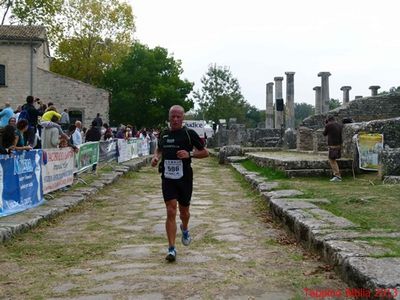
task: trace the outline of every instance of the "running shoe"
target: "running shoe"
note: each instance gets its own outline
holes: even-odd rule
[[[167,257],[166,255],[166,260],[169,262],[174,262],[176,259],[176,255],[177,255],[175,247],[170,247],[168,250]]]
[[[341,182],[342,181],[341,177],[337,176],[335,176],[331,179],[329,180],[332,182]]]
[[[180,224],[180,228],[182,233],[182,237],[181,240],[183,245],[188,246],[189,246],[192,240],[192,239],[189,233],[189,230],[183,230],[183,226],[184,225]]]

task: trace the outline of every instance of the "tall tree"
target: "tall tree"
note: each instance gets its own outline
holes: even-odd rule
[[[340,100],[336,99],[333,99],[333,98],[329,100],[329,110],[332,110],[341,106],[341,104]]]
[[[122,58],[127,55],[133,40],[133,34],[135,27],[131,6],[126,3],[121,3],[117,0],[69,0],[63,11],[64,37],[60,41],[55,53],[56,59],[51,66],[52,71],[80,80],[90,84],[99,85],[103,78],[105,71],[121,62]]]
[[[295,103],[294,107],[295,121],[295,127],[296,127],[306,118],[314,114],[315,111],[314,106],[306,103]]]
[[[240,86],[238,80],[234,78],[229,68],[225,66],[218,66],[215,64],[210,64],[207,73],[201,78],[202,88],[198,91],[194,92],[193,98],[197,101],[203,113],[206,120],[211,120],[216,123],[219,123],[219,119],[237,118],[237,122],[245,122],[248,105],[241,93]]]
[[[149,127],[164,125],[168,118],[168,111],[171,106],[176,104],[183,106],[186,111],[193,107],[193,102],[186,99],[188,94],[192,91],[193,83],[186,80],[182,80],[180,77],[183,72],[180,61],[175,59],[169,55],[167,49],[160,47],[152,49],[145,45],[135,41],[128,56],[124,59],[120,65],[114,67],[107,72],[104,79],[104,84],[112,93],[113,97],[110,109],[110,119],[113,124],[128,123],[140,127],[144,126]]]

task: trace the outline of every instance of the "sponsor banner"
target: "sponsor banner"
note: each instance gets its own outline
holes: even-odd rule
[[[118,142],[118,163],[128,161],[134,158],[139,156],[139,141],[136,139],[132,139],[126,140],[122,139],[118,139],[117,144]]]
[[[44,150],[44,157],[46,158],[42,167],[43,187],[43,193],[46,194],[52,191],[59,189],[68,185],[72,185],[73,181],[74,165],[74,151],[69,146],[68,148],[54,149],[48,149]]]
[[[44,199],[43,196],[41,164],[42,166],[42,150],[33,150],[29,151],[16,151],[12,156],[4,155],[0,155],[0,216],[4,216],[25,210],[43,203]]]
[[[76,155],[76,166],[77,172],[80,172],[98,163],[99,159],[99,142],[86,142],[88,143],[81,144],[79,147],[79,151]]]
[[[99,150],[100,152],[99,157],[99,161],[102,162],[109,162],[117,159],[117,140],[111,140],[109,141],[101,141],[99,145]]]
[[[198,121],[194,120],[185,120],[184,123],[184,125],[188,128],[192,129],[198,134],[200,138],[205,138],[205,130],[204,126],[205,122],[202,120]]]
[[[378,171],[378,167],[380,163],[379,160],[379,154],[381,150],[382,152],[383,146],[383,134],[373,133],[359,133],[357,139],[357,145],[359,156],[359,165],[360,169]]]
[[[150,151],[150,144],[147,139],[139,139],[138,141],[139,147],[139,151],[138,155],[140,156],[144,156],[149,155]]]

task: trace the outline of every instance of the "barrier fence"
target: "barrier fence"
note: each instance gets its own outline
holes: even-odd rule
[[[125,140],[115,139],[115,140],[96,142],[90,142],[80,145],[78,153],[76,153],[70,148],[64,148],[24,151],[16,151],[11,155],[0,155],[0,217],[19,212],[39,205],[44,202],[44,195],[72,184],[74,178],[74,174],[82,172],[101,162],[110,162],[115,161],[119,163],[138,157],[151,154],[150,149],[155,149],[154,142],[151,143],[144,139],[135,139]]]

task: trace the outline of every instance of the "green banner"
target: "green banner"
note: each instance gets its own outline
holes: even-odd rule
[[[81,144],[79,147],[79,151],[76,156],[76,160],[77,172],[80,172],[98,163],[99,159],[99,142],[89,142],[87,143]]]

